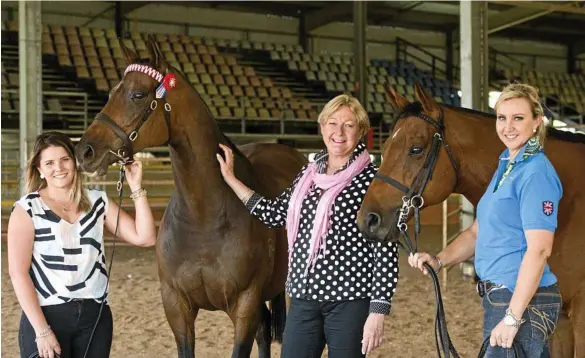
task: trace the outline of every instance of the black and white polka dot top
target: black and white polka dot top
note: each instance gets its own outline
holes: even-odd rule
[[[369,185],[373,179],[378,168],[371,162],[362,172],[355,176],[349,185],[340,192],[335,201],[330,220],[330,229],[326,237],[327,249],[318,256],[315,266],[305,275],[306,262],[310,245],[311,232],[318,203],[323,190],[314,185],[303,201],[297,239],[295,240],[286,283],[286,291],[293,298],[322,301],[334,301],[364,299],[370,299],[370,312],[386,314],[390,313],[391,301],[398,281],[398,251],[395,243],[367,242],[358,229],[356,221],[356,216]],[[246,204],[251,213],[267,225],[274,228],[285,226],[290,197],[298,181],[307,167],[306,165],[291,186],[275,199],[271,200],[254,193]],[[316,156],[319,173],[323,173],[327,165],[327,154],[324,150]],[[339,170],[344,170],[366,147],[360,141],[349,161]]]

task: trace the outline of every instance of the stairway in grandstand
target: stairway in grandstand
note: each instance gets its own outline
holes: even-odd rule
[[[103,100],[85,89],[73,78],[68,77],[56,61],[56,57],[51,54],[47,48],[43,46],[42,63],[42,79],[44,128],[51,129],[83,129],[84,118],[91,118],[103,105]],[[19,64],[18,35],[14,26],[3,22],[2,27],[2,43],[1,47],[2,69],[2,113],[3,117],[2,128],[18,128],[18,115],[20,103],[18,89],[20,85],[18,68]]]

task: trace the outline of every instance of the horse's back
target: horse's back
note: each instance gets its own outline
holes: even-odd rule
[[[268,197],[275,197],[282,193],[284,189],[291,185],[296,176],[307,162],[306,157],[296,150],[288,146],[280,144],[262,143],[245,144],[239,148],[251,163],[261,186],[257,189],[261,195]]]

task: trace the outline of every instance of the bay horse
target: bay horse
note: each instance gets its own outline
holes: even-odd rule
[[[168,143],[175,187],[161,222],[156,247],[161,293],[165,314],[174,336],[180,358],[195,357],[195,320],[200,309],[225,311],[233,323],[235,332],[232,357],[248,357],[256,338],[260,357],[270,357],[270,343],[273,338],[281,341],[286,311],[284,291],[288,260],[286,234],[284,230],[269,229],[252,216],[222,178],[216,156],[221,142],[234,150],[236,177],[263,196],[275,197],[290,185],[307,160],[296,150],[280,144],[250,144],[237,148],[222,133],[202,98],[179,71],[169,65],[155,41],[150,37],[147,42],[149,59],[141,59],[120,40],[120,46],[128,67],[120,83],[111,91],[108,101],[84,134],[76,148],[76,156],[82,170],[102,174],[121,156],[133,157],[131,153]],[[160,99],[161,81],[165,87],[164,95]],[[264,302],[270,300],[272,313]]]
[[[397,114],[392,134],[384,144],[383,159],[376,178],[372,181],[357,217],[359,227],[369,238],[382,241],[399,239],[397,225],[405,191],[416,186],[414,182],[424,168],[427,154],[431,152],[433,139],[440,135],[443,141],[436,145],[436,159],[423,192],[424,208],[442,202],[452,193],[462,194],[475,206],[480,200],[497,168],[499,156],[505,147],[498,137],[495,128],[495,115],[439,104],[417,83],[415,87],[415,102],[411,103],[391,88],[388,89],[388,97]],[[585,136],[549,128],[545,152],[557,171],[563,187],[563,192],[552,254],[548,261],[557,278],[563,301],[563,311],[551,340],[551,353],[554,358],[585,357],[585,261],[583,257],[585,246]]]

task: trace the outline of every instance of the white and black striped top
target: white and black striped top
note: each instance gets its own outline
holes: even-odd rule
[[[105,192],[96,190],[86,190],[91,206],[91,211],[83,212],[75,222],[71,224],[54,213],[43,201],[37,191],[26,195],[15,203],[20,206],[27,212],[33,222],[35,233],[30,274],[41,306],[46,306],[64,303],[74,299],[93,299],[99,302],[108,297],[105,293],[107,274],[103,240],[104,221],[108,206],[108,199]]]

